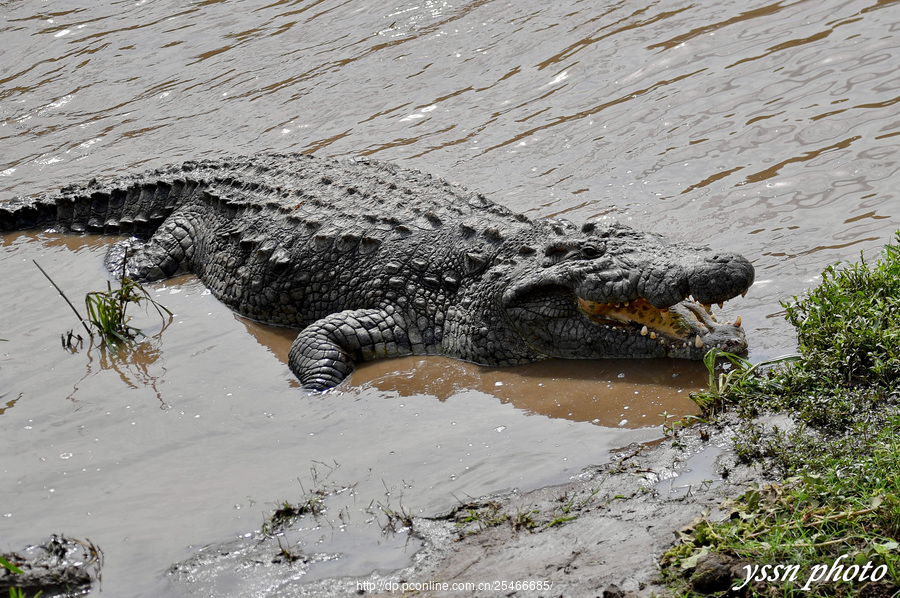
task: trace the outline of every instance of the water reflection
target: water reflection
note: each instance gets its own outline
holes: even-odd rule
[[[706,373],[701,363],[667,360],[608,360],[587,362],[552,360],[508,368],[487,368],[445,358],[418,358],[412,357],[391,361],[387,360],[362,364],[351,380],[352,385],[373,386],[385,392],[393,390],[404,396],[422,393],[444,399],[468,389],[476,389],[528,413],[609,427],[637,428],[661,425],[666,419],[665,414],[680,416],[698,413],[697,407],[689,398],[689,392],[704,386]]]
[[[461,392],[476,390],[528,413],[595,424],[606,427],[637,428],[660,425],[666,418],[665,414],[680,416],[699,413],[699,409],[689,398],[690,392],[705,387],[708,375],[702,363],[669,359],[647,360],[610,360],[582,361],[552,360],[505,368],[491,368],[440,356],[412,356],[359,363],[346,388],[375,388],[382,392],[403,397],[426,395],[444,401]],[[286,365],[290,346],[296,336],[295,331],[265,325],[236,316],[259,343],[267,348]]]
[[[155,395],[162,409],[168,409],[172,407],[164,398],[159,386],[164,383],[166,371],[162,348],[162,333],[171,321],[171,317],[168,322],[162,326],[159,332],[128,344],[122,343],[117,346],[100,343],[99,339],[91,338],[83,350],[87,359],[84,376],[73,384],[72,391],[66,398],[70,400],[78,400],[76,396],[83,382],[97,375],[99,371],[113,371],[127,388],[138,389],[150,388]],[[78,352],[78,348],[72,352]]]
[[[2,407],[0,407],[0,415],[3,415],[7,410],[12,408],[22,398],[23,394],[21,393],[13,399],[6,400]],[[9,392],[4,394],[0,395],[0,401],[4,401],[10,394]]]

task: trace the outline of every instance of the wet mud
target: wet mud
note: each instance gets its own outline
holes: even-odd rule
[[[173,585],[198,596],[215,596],[217,585],[241,568],[255,570],[238,584],[244,594],[275,595],[286,597],[366,595],[491,596],[514,594],[545,596],[666,596],[659,578],[659,559],[680,529],[687,529],[702,515],[713,521],[730,516],[730,511],[721,509],[724,500],[741,494],[750,483],[764,483],[768,478],[763,470],[742,464],[731,449],[734,422],[723,417],[716,425],[698,425],[679,434],[678,440],[630,445],[615,452],[612,462],[587,469],[568,483],[528,491],[489,495],[459,505],[435,518],[410,518],[399,533],[423,544],[410,566],[394,571],[377,571],[367,576],[318,580],[303,584],[290,583],[303,565],[287,565],[278,558],[280,547],[271,541],[249,540],[206,548],[202,554],[173,566],[168,572]],[[303,555],[310,563],[327,555]]]

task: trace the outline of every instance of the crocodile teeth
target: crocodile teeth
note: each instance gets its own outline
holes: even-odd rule
[[[734,322],[734,326],[736,327],[740,327],[741,325],[742,319],[741,321],[741,316],[737,316],[737,317]]]
[[[650,338],[654,340],[658,337],[657,336],[655,332],[650,332]]]
[[[647,336],[649,332],[648,329],[648,328],[645,324],[641,330],[641,335],[643,336]]]
[[[704,309],[707,313],[707,314],[711,314],[711,304],[701,304]]]
[[[694,343],[696,348],[702,348],[704,344],[702,340],[699,335],[697,335]]]
[[[724,302],[718,302],[717,304],[720,310],[721,308],[722,310],[724,303]]]
[[[741,296],[743,297],[741,298],[746,297],[747,294],[749,289],[748,289],[744,291]]]

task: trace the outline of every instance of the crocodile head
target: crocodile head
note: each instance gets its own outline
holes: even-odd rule
[[[739,316],[733,323],[717,322],[710,307],[745,293],[754,280],[754,267],[740,255],[671,242],[657,235],[639,232],[621,225],[602,227],[589,223],[579,231],[575,229],[548,242],[536,256],[540,262],[537,270],[509,283],[503,294],[503,309],[511,326],[535,353],[553,357],[578,359],[670,357],[700,359],[713,347],[734,353],[744,352],[747,346]]]

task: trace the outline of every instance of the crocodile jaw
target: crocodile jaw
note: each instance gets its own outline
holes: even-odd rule
[[[743,353],[747,347],[745,335],[741,325],[741,317],[737,317],[734,323],[721,323],[716,320],[709,306],[686,300],[664,309],[658,309],[643,298],[639,298],[621,303],[599,303],[576,297],[577,309],[593,324],[615,330],[630,331],[657,342],[666,348],[666,354],[671,357],[699,359],[712,347],[735,353]]]

